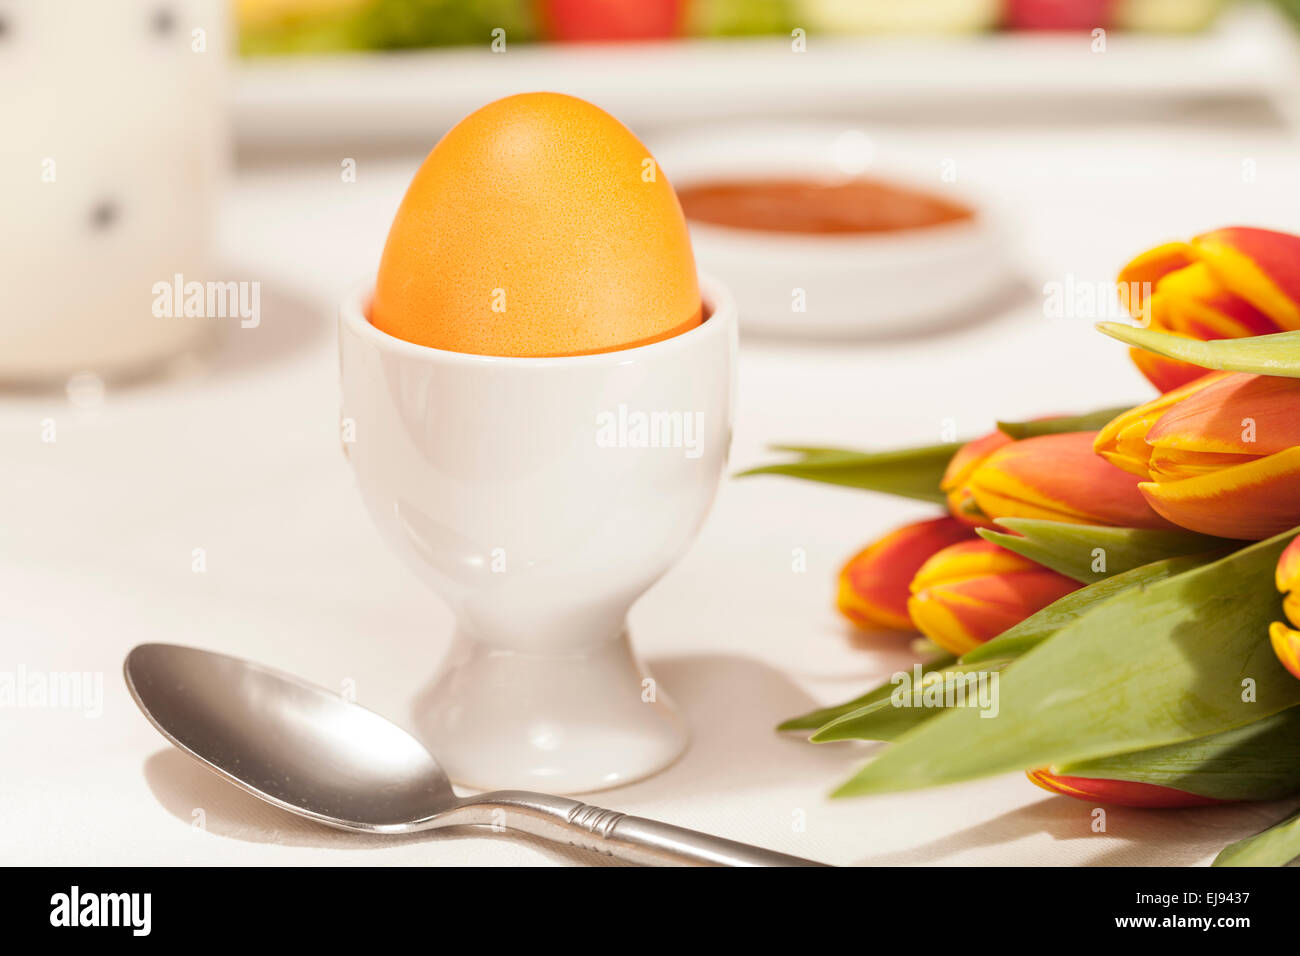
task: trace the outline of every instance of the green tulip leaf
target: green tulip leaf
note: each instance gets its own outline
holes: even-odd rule
[[[1131,346],[1208,369],[1225,370],[1288,377],[1300,377],[1300,330],[1232,339],[1205,341],[1148,329],[1139,328],[1116,322],[1102,322],[1097,327],[1100,331]]]
[[[965,655],[957,663],[950,657],[923,667],[922,676],[935,672],[958,673],[1001,670],[1098,603],[1130,588],[1149,584],[1208,563],[1214,558],[1209,555],[1192,555],[1165,559],[1107,578],[1067,595]],[[892,679],[868,694],[844,705],[815,712],[799,719],[798,729],[807,729],[812,720],[825,717],[811,740],[819,742],[847,739],[892,740],[940,710],[923,708],[898,708],[891,706],[891,695],[897,683]]]
[[[896,685],[891,679],[860,696],[841,704],[818,709],[785,721],[776,727],[777,731],[816,730],[834,719],[880,700],[888,699]],[[946,653],[921,664],[923,675],[948,667],[956,663],[956,657]]]
[[[817,446],[783,445],[772,446],[773,450],[798,455],[798,460],[753,468],[738,473],[736,477],[759,475],[778,475],[874,491],[941,504],[947,502],[939,487],[948,463],[965,442],[942,444],[873,452]],[[1029,422],[998,422],[998,428],[1015,439],[1054,433],[1097,430],[1130,407],[1124,406],[1070,416],[1060,416]]]
[[[1292,861],[1300,858],[1300,812],[1289,818],[1253,836],[1231,844],[1218,854],[1211,866],[1217,867],[1272,866],[1283,866]]]
[[[794,462],[764,466],[741,472],[738,477],[767,474],[784,476],[875,491],[944,505],[946,500],[939,488],[946,466],[961,445],[950,443],[882,452],[863,452],[845,449],[815,448],[796,446],[774,446],[774,450],[794,453],[803,456]]]
[[[1275,563],[1294,531],[1249,546],[1202,567],[1124,591],[1098,604],[1017,660],[1000,678],[998,718],[983,719],[979,708],[953,707],[915,728],[836,791],[835,796],[861,795],[939,785],[1024,769],[1089,760],[1140,749],[1153,748],[1232,730],[1300,703],[1300,683],[1276,661],[1266,637],[1269,622],[1281,618],[1281,600],[1272,582]]]
[[[960,665],[980,664],[986,669],[994,669],[993,662],[1005,659],[1006,663],[1028,651],[1098,602],[1131,587],[1150,583],[1212,561],[1208,554],[1165,559],[1100,581],[1067,595],[962,657]],[[862,739],[890,739],[880,735],[884,726],[876,724],[878,709],[871,706],[888,701],[897,684],[891,679],[863,695],[840,705],[819,709],[789,720],[778,726],[777,730],[826,730],[826,725],[855,711],[863,733]],[[922,665],[922,675],[951,670],[959,662],[951,655],[942,655]],[[818,734],[814,739],[820,741],[855,736],[853,722],[846,722],[824,736]],[[913,708],[909,717],[916,718],[918,712]]]
[[[1011,659],[985,661],[979,666],[954,665],[925,674],[919,688],[915,689],[911,671],[896,673],[887,686],[889,692],[859,708],[834,719],[818,730],[809,740],[820,743],[852,739],[892,741],[944,711],[947,699],[978,701],[981,674],[998,672],[1012,663]],[[930,699],[925,696],[926,688],[930,688]],[[901,674],[907,674],[906,683],[902,681]],[[946,697],[950,688],[954,697]]]
[[[925,660],[936,659],[930,663],[936,663],[939,658],[950,657],[944,649],[924,635],[916,635],[909,646],[910,653]]]
[[[1226,732],[1161,747],[1051,767],[1053,773],[1067,776],[1128,781],[1167,787],[1220,800],[1274,800],[1300,792],[1300,707],[1293,708]],[[1300,855],[1299,845],[1294,855]]]
[[[1099,603],[1133,587],[1149,585],[1208,563],[1215,558],[1212,554],[1178,556],[1153,562],[1102,579],[1066,595],[961,657],[962,664],[972,664],[995,658],[1019,657],[1086,612]]]
[[[997,421],[997,428],[1009,437],[1018,440],[1044,435],[1085,431],[1097,431],[1121,414],[1130,410],[1131,406],[1118,406],[1076,415],[1017,422]]]
[[[985,539],[1081,582],[1090,583],[1172,556],[1202,553],[1239,547],[1241,543],[1180,530],[1153,530],[1077,524],[1029,518],[1005,518],[998,522],[1012,533],[982,527],[977,532]]]

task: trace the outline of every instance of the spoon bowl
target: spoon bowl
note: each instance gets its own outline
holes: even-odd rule
[[[123,672],[131,695],[156,728],[176,746],[233,783],[265,801],[332,826],[365,831],[409,832],[420,821],[456,806],[457,799],[448,777],[421,743],[396,724],[325,689],[276,670],[228,656],[177,645],[154,643],[139,645],[128,654]]]

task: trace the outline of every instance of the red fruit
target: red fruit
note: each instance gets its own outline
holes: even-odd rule
[[[684,0],[543,0],[542,12],[546,35],[555,40],[570,42],[665,39],[681,35],[684,18]]]
[[[1089,30],[1110,25],[1113,0],[1007,0],[1006,23],[1009,28],[1024,30]]]

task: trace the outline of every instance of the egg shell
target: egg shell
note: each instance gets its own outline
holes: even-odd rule
[[[372,324],[395,337],[437,349],[495,356],[560,356],[612,351],[650,343],[690,330],[701,322],[701,299],[687,225],[673,189],[643,144],[611,115],[583,100],[557,93],[526,93],[498,100],[469,115],[445,135],[420,166],[397,212],[382,257],[370,313]]]

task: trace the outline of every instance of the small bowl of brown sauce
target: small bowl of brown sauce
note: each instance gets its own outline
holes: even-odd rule
[[[900,333],[957,320],[989,305],[1015,279],[1007,244],[985,202],[945,181],[943,163],[881,146],[864,132],[846,126],[772,125],[709,131],[670,139],[654,149],[661,167],[673,183],[689,225],[700,268],[727,281],[738,301],[742,326],[751,331],[825,337]]]

